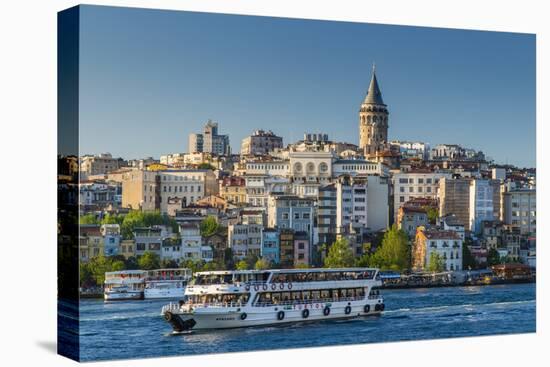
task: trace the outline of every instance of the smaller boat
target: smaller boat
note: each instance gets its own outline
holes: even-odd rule
[[[192,270],[185,268],[180,269],[159,269],[148,271],[145,283],[144,296],[145,299],[177,298],[182,298],[188,281],[192,278]]]
[[[145,280],[147,272],[142,270],[123,270],[125,271],[105,272],[104,293],[104,301],[125,300],[136,300],[143,299],[144,294]]]

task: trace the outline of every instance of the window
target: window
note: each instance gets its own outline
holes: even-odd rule
[[[405,200],[404,196],[400,196],[400,200],[399,198],[400,203],[404,203],[405,201]]]
[[[303,219],[310,219],[310,213],[303,213]]]
[[[287,213],[282,213],[282,219],[287,220],[289,219],[289,214]]]
[[[400,192],[403,193],[405,192],[405,187],[401,186],[400,188]]]
[[[299,219],[300,218],[300,214],[298,213],[294,213],[294,219]]]

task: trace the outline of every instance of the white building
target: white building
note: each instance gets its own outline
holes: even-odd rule
[[[418,227],[413,254],[413,269],[420,270],[428,270],[432,253],[437,254],[443,261],[445,271],[461,271],[463,267],[462,250],[463,242],[459,235],[455,232],[436,229],[426,229],[423,227]]]
[[[100,229],[104,242],[104,256],[111,256],[118,255],[119,251],[119,246],[121,241],[120,224],[103,224]]]
[[[241,223],[237,224],[232,224],[228,226],[228,247],[232,249],[235,257],[239,259],[243,259],[247,256],[260,256],[262,247],[263,231],[263,224],[254,224],[250,223],[248,224]]]
[[[351,224],[355,228],[366,228],[368,215],[367,206],[367,184],[366,180],[352,180],[349,176],[340,178],[335,184],[336,190],[336,234],[344,233]]]
[[[333,162],[332,169],[332,173],[333,177],[338,177],[345,174],[354,176],[359,175],[375,175],[388,176],[389,172],[387,165],[379,162],[373,162],[365,160],[359,159],[338,159]]]
[[[198,261],[202,260],[206,262],[209,262],[213,260],[213,251],[211,247],[203,245],[200,230],[198,223],[183,223],[180,225],[181,247],[179,256],[181,260],[185,261],[186,260]]]
[[[444,177],[448,178],[452,177],[450,173],[426,171],[419,171],[402,172],[396,173],[392,177],[393,183],[394,203],[393,207],[394,213],[394,218],[397,218],[398,211],[401,206],[408,201],[414,198],[424,198],[437,199],[439,180]]]
[[[248,174],[244,176],[245,180],[245,186],[247,201],[250,206],[267,208],[268,204],[268,199],[271,194],[283,194],[291,192],[291,186],[290,181],[288,178],[277,176],[271,176],[263,174]]]
[[[335,158],[333,153],[317,151],[309,152],[290,152],[289,156],[290,164],[290,176],[293,181],[323,184],[327,184],[331,181],[333,159]]]

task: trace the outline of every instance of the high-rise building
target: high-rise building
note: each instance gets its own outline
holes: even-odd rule
[[[360,139],[359,148],[363,149],[366,157],[369,158],[375,157],[380,152],[385,150],[388,139],[388,117],[389,113],[386,104],[384,104],[376,76],[374,66],[373,71],[367,94],[361,105],[359,113],[359,135]]]
[[[189,153],[203,152],[216,154],[219,155],[230,155],[229,136],[227,135],[218,135],[218,123],[208,120],[204,127],[203,134],[193,133],[189,135]]]

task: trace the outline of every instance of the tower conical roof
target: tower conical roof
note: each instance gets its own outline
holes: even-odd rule
[[[371,79],[367,94],[363,103],[366,104],[371,104],[384,105],[381,92],[378,84],[374,68],[373,69],[372,77]]]

